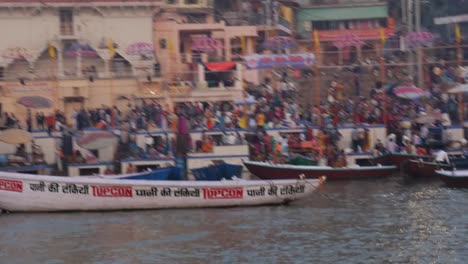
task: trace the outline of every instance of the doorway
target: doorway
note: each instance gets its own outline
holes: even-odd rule
[[[67,124],[74,124],[75,121],[73,115],[74,112],[78,113],[84,106],[84,98],[82,97],[65,97],[64,100],[64,112],[67,122]]]

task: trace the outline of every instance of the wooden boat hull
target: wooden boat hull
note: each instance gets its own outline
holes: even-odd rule
[[[402,168],[402,167],[407,161],[412,160],[418,160],[420,159],[425,160],[429,160],[433,157],[429,156],[421,156],[412,154],[396,153],[389,153],[376,157],[371,160],[371,163],[376,165],[379,164],[387,166],[392,165],[396,166],[398,170]]]
[[[409,160],[404,166],[403,168],[405,173],[414,178],[436,177],[440,176],[435,172],[438,170],[451,170],[452,166],[448,164],[442,164],[434,162],[430,162],[417,160]]]
[[[318,178],[321,176],[326,176],[328,180],[347,180],[365,178],[379,178],[388,176],[396,172],[396,166],[383,166],[361,167],[334,168],[326,166],[302,166],[282,164],[271,164],[263,162],[244,161],[244,164],[251,173],[261,179],[267,180],[286,179],[299,179],[300,175],[304,175],[306,179],[313,179]]]
[[[0,172],[0,208],[11,212],[20,211],[88,211],[153,209],[172,208],[215,207],[250,206],[276,204],[283,204],[306,197],[313,193],[323,181],[317,180],[248,181],[244,180],[221,181],[215,182],[187,181],[157,181],[112,179],[77,177],[57,177]]]
[[[468,170],[452,171],[440,170],[436,171],[442,181],[448,186],[453,187],[468,188]]]

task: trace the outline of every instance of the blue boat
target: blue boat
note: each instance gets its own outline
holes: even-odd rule
[[[122,177],[119,177],[119,179],[126,180],[151,180],[155,181],[166,180],[182,180],[182,177],[180,168],[173,166],[168,166],[170,167],[158,168],[158,169],[145,172],[131,175],[126,175]]]
[[[239,165],[224,163],[215,164],[208,166],[194,169],[190,170],[197,181],[219,181],[223,179],[232,180],[234,176],[238,178],[242,178],[242,174],[243,166]]]

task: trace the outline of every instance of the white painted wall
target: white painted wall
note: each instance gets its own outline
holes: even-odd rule
[[[53,10],[45,10],[39,15],[32,15],[28,12],[22,11],[15,11],[19,9],[15,9],[10,13],[5,9],[0,9],[0,35],[2,36],[0,39],[0,52],[15,47],[21,47],[26,49],[35,56],[47,48],[48,41],[58,35],[59,31],[59,19]]]
[[[152,43],[153,33],[152,26],[152,11],[148,9],[128,8],[103,8],[98,12],[92,8],[81,7],[79,11],[75,10],[73,19],[74,23],[74,32],[77,39],[98,49],[100,44],[104,44],[99,52],[102,57],[99,61],[92,61],[93,59],[84,58],[82,65],[86,66],[95,65],[100,73],[104,72],[104,64],[102,59],[108,60],[107,41],[110,37],[119,46],[115,51],[133,64],[140,60],[140,56],[129,55],[125,52],[128,46],[136,42],[145,42]],[[0,35],[5,37],[0,38],[0,53],[11,48],[18,47],[25,48],[32,56],[31,60],[34,61],[47,50],[49,42],[53,40],[60,43],[60,26],[58,9],[45,8],[40,12],[35,12],[30,7],[23,10],[15,9],[10,11],[6,8],[0,8]],[[76,59],[64,56],[64,71],[76,73]],[[39,68],[47,67],[50,60],[48,55],[40,57],[41,62],[36,63]],[[18,71],[23,75],[27,68],[23,65],[16,66],[12,71]],[[0,66],[9,64],[11,60],[0,58]]]

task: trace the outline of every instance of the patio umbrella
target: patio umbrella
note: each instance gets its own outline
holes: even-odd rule
[[[257,101],[254,96],[248,96],[243,99],[238,100],[236,101],[236,105],[245,105],[243,104],[251,105],[257,103]]]
[[[15,129],[8,129],[1,132],[0,137],[0,141],[1,141],[8,144],[22,144],[30,142],[32,139],[32,134],[25,130],[19,129],[13,128]]]
[[[108,131],[86,131],[78,137],[77,144],[81,147],[85,149],[91,150],[102,149],[111,146],[115,144],[117,140],[113,133],[112,133]]]
[[[275,36],[267,39],[262,45],[264,48],[272,50],[278,50],[290,48],[297,46],[297,45],[296,41],[288,37],[282,36]]]
[[[75,56],[75,57],[79,55],[83,57],[96,57],[97,55],[97,53],[94,48],[87,44],[73,43],[69,48],[65,50],[65,53],[70,56]]]
[[[17,103],[29,108],[50,108],[52,107],[52,103],[50,99],[44,97],[38,96],[22,96],[24,97],[20,97],[17,101]]]
[[[153,54],[154,50],[153,46],[151,43],[143,42],[137,42],[128,46],[126,50],[126,54],[131,55],[149,55]]]
[[[410,32],[405,36],[405,40],[406,44],[410,47],[416,47],[420,46],[427,45],[433,42],[434,38],[434,35],[430,32]]]
[[[223,48],[223,44],[218,40],[210,37],[199,37],[201,38],[196,38],[193,42],[191,46],[191,50],[197,51],[208,52],[218,50]]]
[[[468,84],[462,84],[448,90],[448,93],[467,93],[468,91]]]
[[[414,84],[410,83],[405,83],[402,85],[397,86],[393,89],[393,93],[398,97],[406,99],[414,100],[424,96],[425,92],[421,89],[416,87]]]
[[[5,50],[1,53],[1,57],[5,58],[6,59],[21,59],[28,60],[28,61],[33,58],[33,57],[32,53],[27,50],[26,48],[20,47],[12,47],[14,48],[9,48]]]
[[[428,115],[422,115],[417,118],[416,118],[415,122],[419,124],[427,124],[436,123],[436,122],[441,120],[441,117],[437,115],[430,114]]]
[[[354,34],[347,34],[342,36],[335,41],[333,43],[334,46],[338,48],[352,47],[361,46],[365,44],[365,42],[360,39],[360,37]]]

